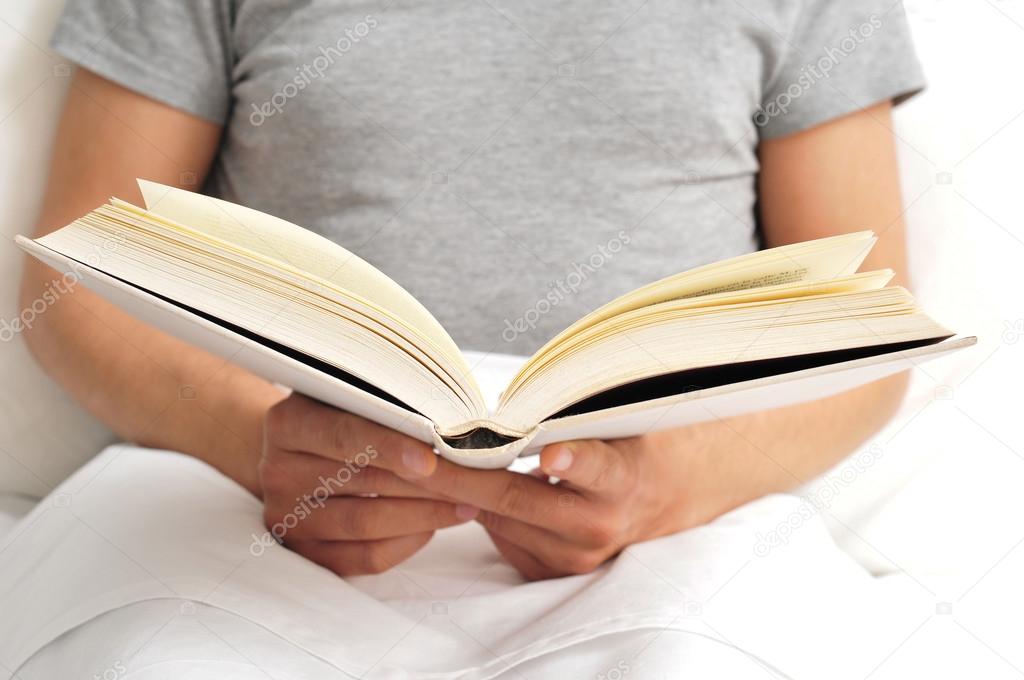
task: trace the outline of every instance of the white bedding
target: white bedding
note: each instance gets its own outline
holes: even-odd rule
[[[0,493],[0,538],[6,535],[17,523],[17,522],[29,512],[35,504],[36,500],[14,494],[6,494]]]
[[[568,664],[590,678],[628,667],[633,677],[744,677],[749,676],[863,678],[911,631],[933,616],[935,602],[906,576],[874,578],[835,547],[819,518],[801,523],[786,545],[764,552],[756,549],[761,537],[790,521],[800,499],[776,495],[751,504],[701,529],[631,547],[615,561],[591,575],[523,585],[473,524],[443,532],[421,553],[392,573],[344,581],[276,545],[254,556],[251,535],[262,531],[258,501],[202,463],[178,454],[118,445],[105,451],[31,512],[0,547],[0,665],[26,679],[101,674],[110,668],[123,677],[258,677],[261,669],[278,669],[287,677],[443,678],[564,678]]]

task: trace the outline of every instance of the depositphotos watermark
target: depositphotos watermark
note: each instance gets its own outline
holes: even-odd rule
[[[344,461],[344,464],[333,477],[319,476],[318,485],[311,493],[296,498],[297,503],[290,512],[261,535],[253,533],[249,551],[254,557],[262,556],[268,547],[282,543],[288,531],[295,528],[299,523],[309,517],[315,510],[323,508],[330,497],[337,494],[358,474],[367,467],[378,456],[378,452],[372,445],[368,445],[364,450],[355,455],[352,459]]]
[[[297,75],[287,82],[268,99],[261,104],[253,102],[249,120],[253,126],[259,127],[276,114],[282,113],[289,102],[317,80],[322,79],[330,68],[373,30],[379,26],[379,19],[368,13],[363,19],[350,28],[346,28],[343,35],[332,45],[318,47],[319,55],[310,62],[296,67]]]
[[[100,673],[95,673],[91,676],[93,680],[116,680],[126,675],[127,669],[124,663],[120,660],[116,660],[113,664],[105,669]]]
[[[883,448],[876,443],[857,453],[838,470],[828,474],[814,485],[814,490],[804,495],[799,507],[772,530],[763,534],[759,532],[753,550],[756,557],[763,557],[769,554],[774,548],[788,544],[794,532],[821,512],[828,509],[836,498],[870,468],[876,464],[883,454]]]
[[[624,680],[630,672],[631,668],[629,664],[626,660],[619,660],[617,664],[608,668],[603,672],[597,673],[595,680]]]
[[[816,62],[807,64],[800,69],[798,77],[787,88],[757,110],[754,115],[754,123],[760,127],[767,125],[771,119],[787,113],[793,102],[801,97],[819,81],[829,78],[832,70],[844,59],[851,55],[860,45],[873,36],[882,25],[881,19],[873,13],[868,20],[856,28],[851,28],[848,35],[841,40],[837,45],[826,47],[823,54]]]
[[[1004,330],[1002,334],[1002,340],[1005,344],[1014,345],[1024,336],[1024,318],[1013,320],[1008,320],[1004,321]]]
[[[575,294],[586,280],[609,261],[627,245],[632,241],[627,231],[621,230],[612,239],[600,246],[582,263],[574,262],[569,273],[565,276],[549,284],[547,293],[515,320],[504,319],[505,327],[502,332],[502,339],[511,343],[521,334],[536,328],[539,319],[556,307],[568,297]]]
[[[58,278],[50,281],[41,294],[13,318],[0,318],[0,342],[8,342],[24,331],[32,328],[38,318],[54,305],[64,296],[72,292],[77,284],[81,281],[83,265],[92,268],[97,268],[102,260],[115,251],[124,241],[122,234],[106,239],[80,262],[71,263],[71,271],[65,272]]]

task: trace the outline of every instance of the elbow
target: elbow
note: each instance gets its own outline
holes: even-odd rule
[[[47,328],[45,317],[57,300],[58,291],[43,284],[46,270],[53,271],[44,265],[26,257],[18,291],[17,314],[11,319],[4,321],[4,333],[20,337],[36,362],[45,368],[44,362]]]
[[[13,335],[16,334],[21,336],[25,343],[31,350],[34,343],[30,337],[32,324],[27,322],[27,316],[31,312],[34,301],[37,297],[38,285],[34,271],[35,267],[29,259],[25,258],[17,299],[17,312],[15,317],[5,322],[5,329]]]

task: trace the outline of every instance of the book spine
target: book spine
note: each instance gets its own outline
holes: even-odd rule
[[[445,437],[440,434],[435,426],[433,434],[435,449],[445,458],[463,466],[484,469],[498,469],[505,468],[527,449],[538,432],[538,427],[522,437],[508,437],[485,427],[479,427],[459,437]]]

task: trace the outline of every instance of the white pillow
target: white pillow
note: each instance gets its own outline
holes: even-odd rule
[[[13,243],[14,234],[31,234],[39,207],[48,170],[52,141],[70,75],[69,65],[45,49],[63,0],[9,0],[0,5],[0,149],[0,227],[4,236],[0,252],[0,381],[0,491],[42,496],[114,439],[111,433],[74,403],[34,363],[19,335],[10,331],[10,323],[22,313],[17,301],[22,262],[21,252]]]

